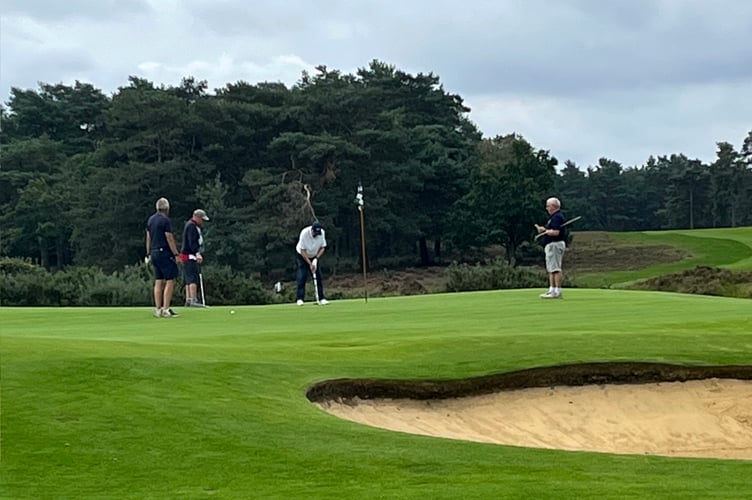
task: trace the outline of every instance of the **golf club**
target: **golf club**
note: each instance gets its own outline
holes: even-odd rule
[[[314,291],[316,303],[320,305],[320,300],[319,296],[318,285],[316,276],[317,270],[317,264],[314,271],[314,269],[311,270],[312,274],[314,289]],[[314,261],[316,260],[315,258]]]
[[[563,224],[562,223],[562,227],[567,226],[581,219],[583,217],[581,216],[577,216],[567,221]],[[538,233],[534,238],[534,240],[537,240],[542,237],[545,233]]]
[[[203,277],[202,273],[199,273],[200,285],[201,297],[203,306],[206,307],[206,304],[204,292],[204,288]]]

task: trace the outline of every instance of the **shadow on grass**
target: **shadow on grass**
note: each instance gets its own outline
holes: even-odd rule
[[[543,387],[615,384],[638,384],[662,382],[680,382],[713,378],[747,380],[752,380],[752,366],[742,365],[712,366],[690,366],[645,362],[599,362],[535,368],[458,380],[396,380],[374,379],[336,379],[319,382],[308,388],[306,396],[310,402],[321,402],[333,400],[364,399],[407,399],[424,400],[468,397],[508,390]]]

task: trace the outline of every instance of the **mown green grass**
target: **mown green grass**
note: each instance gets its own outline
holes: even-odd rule
[[[686,251],[690,256],[685,259],[674,262],[647,266],[636,270],[589,273],[576,277],[579,285],[589,287],[622,287],[635,281],[676,272],[702,265],[713,266],[739,270],[752,270],[752,227],[737,228],[659,231],[618,233],[609,233],[610,237],[617,241],[634,245],[670,245]]]
[[[334,302],[327,307],[283,305],[230,308],[184,310],[181,318],[153,319],[148,309],[0,309],[0,380],[2,384],[0,496],[4,498],[508,498],[749,498],[751,462],[616,455],[517,448],[400,434],[340,420],[309,404],[304,395],[309,384],[331,378],[352,377],[452,379],[540,366],[588,361],[639,360],[694,364],[747,364],[752,358],[752,317],[749,300],[614,290],[568,290],[564,301],[540,301],[537,290],[517,290]]]

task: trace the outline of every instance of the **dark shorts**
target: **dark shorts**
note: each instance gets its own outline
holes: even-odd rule
[[[194,260],[183,261],[183,272],[184,280],[185,284],[199,284],[199,279],[200,267],[198,263]]]
[[[171,255],[169,249],[163,250],[165,251],[156,250],[151,253],[151,260],[155,273],[155,280],[173,280],[178,277],[179,273],[175,257]]]

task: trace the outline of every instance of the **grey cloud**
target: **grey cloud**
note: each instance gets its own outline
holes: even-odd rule
[[[41,54],[35,54],[17,55],[10,51],[4,55],[0,64],[0,84],[2,84],[3,94],[7,95],[12,87],[31,89],[36,89],[39,82],[52,84],[61,82],[68,83],[74,80],[88,81],[94,83],[92,77],[99,72],[96,63],[89,55],[74,50],[54,50]],[[12,73],[9,73],[8,68],[12,68]]]
[[[121,14],[139,14],[146,13],[151,10],[146,0],[130,0],[126,1],[110,0],[67,0],[63,1],[51,0],[3,0],[3,15],[14,15],[27,16],[40,21],[56,21],[75,18],[98,20],[106,20]]]
[[[431,2],[375,1],[345,2],[289,2],[257,5],[227,0],[215,3],[193,2],[197,25],[221,37],[245,37],[250,45],[261,44],[296,54],[307,60],[346,71],[366,64],[373,58],[425,72],[432,71],[465,92],[516,91],[550,94],[579,95],[602,89],[625,89],[681,83],[713,82],[723,78],[734,82],[752,75],[752,65],[743,63],[752,59],[752,39],[748,25],[738,20],[752,18],[752,3],[724,0],[715,3],[663,0],[617,0],[606,2],[591,0],[507,2],[475,1],[472,8],[459,9],[455,1],[437,0]],[[346,36],[337,37],[326,31],[338,24]]]
[[[72,1],[5,0],[3,4],[0,85],[6,95],[11,85],[24,86],[88,76],[94,85],[111,92],[144,67],[156,83],[177,84],[182,71],[196,71],[196,78],[209,79],[215,88],[242,78],[255,84],[254,78],[277,81],[302,67],[321,64],[349,73],[377,58],[408,72],[434,72],[449,92],[460,94],[473,109],[471,114],[487,136],[517,131],[560,158],[590,164],[603,154],[629,165],[645,161],[646,155],[684,151],[689,155],[705,155],[706,151],[691,152],[696,143],[713,150],[715,140],[740,141],[752,110],[739,100],[747,99],[752,82],[752,34],[752,2],[745,0],[523,0],[355,0],[254,0],[196,0]]]

